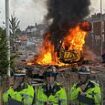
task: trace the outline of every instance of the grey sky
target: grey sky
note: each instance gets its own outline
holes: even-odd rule
[[[31,25],[35,24],[35,22],[39,23],[43,22],[43,18],[45,14],[46,16],[47,11],[46,7],[46,3],[44,2],[47,0],[10,0],[10,14],[13,14],[14,13],[16,17],[18,17],[20,21],[21,21],[20,26],[22,29],[27,27],[27,25]],[[5,0],[0,0],[0,12],[1,10],[0,15],[0,26],[6,26],[3,23],[4,20],[5,22]],[[100,2],[100,0],[91,0],[91,8],[90,6],[91,13],[99,12]],[[105,4],[105,0],[103,0],[103,13],[105,10],[104,6]]]

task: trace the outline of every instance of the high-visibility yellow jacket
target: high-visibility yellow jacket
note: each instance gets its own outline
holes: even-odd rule
[[[27,85],[27,88],[24,89],[20,91],[13,91],[15,90],[11,87],[5,92],[3,94],[3,99],[4,103],[6,103],[7,104],[9,100],[9,98],[10,98],[19,102],[22,102],[23,104],[24,105],[32,105],[33,100],[34,96],[34,90],[32,86],[31,85]]]
[[[39,87],[38,92],[36,98],[37,98],[37,102],[36,105],[46,105],[44,104],[48,102],[52,105],[67,105],[67,98],[66,94],[65,89],[58,84],[57,83],[53,86],[52,90],[48,90],[47,87],[47,85],[42,85],[44,86]]]
[[[94,103],[92,105],[97,105],[101,105],[101,98],[102,100],[101,95],[101,90],[99,84],[98,84],[93,81],[89,81],[84,91],[85,94],[83,96],[82,93],[83,92],[80,87],[81,86],[76,86],[79,84],[74,84],[70,91],[70,92],[69,96],[71,97],[69,97],[71,101],[75,103],[76,105],[80,104],[78,105],[91,105],[91,104],[88,103],[92,101]],[[88,104],[86,104],[87,101]],[[84,101],[85,99],[85,103]]]

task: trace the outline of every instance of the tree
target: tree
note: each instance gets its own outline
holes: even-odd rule
[[[3,74],[7,73],[8,61],[7,56],[7,52],[8,48],[7,45],[6,34],[5,29],[4,31],[1,27],[0,29],[0,70],[1,74]]]
[[[12,49],[15,53],[16,49],[17,51],[15,43],[16,41],[17,35],[21,33],[21,30],[19,28],[20,20],[19,22],[18,18],[14,17],[16,16],[11,15],[11,19],[9,20],[10,22],[10,40],[12,48]]]
[[[14,17],[16,16],[11,15],[11,19],[9,20],[10,22],[10,28],[12,37],[16,38],[17,37],[16,34],[17,31],[21,29],[19,29],[20,20],[17,19],[19,18]]]

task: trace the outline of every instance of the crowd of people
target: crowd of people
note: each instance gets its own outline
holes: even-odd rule
[[[24,73],[14,73],[13,76],[13,80],[10,84],[9,88],[5,91],[4,91],[2,96],[4,105],[102,105],[102,97],[101,88],[98,82],[91,80],[90,75],[91,75],[91,71],[89,67],[85,66],[80,67],[77,72],[78,76],[78,82],[73,84],[70,88],[70,90],[68,94],[64,86],[56,81],[56,78],[58,74],[56,71],[56,68],[52,66],[50,66],[45,70],[43,74],[44,78],[44,83],[37,88],[37,91],[35,91],[35,87],[32,86],[30,78],[27,78],[27,75]]]

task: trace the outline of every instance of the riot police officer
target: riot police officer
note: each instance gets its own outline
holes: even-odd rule
[[[90,80],[90,76],[91,72],[89,67],[87,66],[83,66],[79,68],[78,74],[79,82],[74,84],[71,89],[70,94],[70,101],[71,101],[76,105],[101,105],[101,89],[99,84],[92,80]]]
[[[46,69],[48,70],[44,72],[45,83],[38,89],[37,98],[37,105],[67,105],[67,98],[65,90],[60,84],[56,82],[57,71],[56,73],[55,68],[55,67],[51,66]]]
[[[26,81],[26,73],[20,72],[15,72],[14,75],[14,84],[10,86],[8,90],[3,93],[3,100],[5,105],[32,105],[33,98],[34,96],[34,90],[32,86]]]

